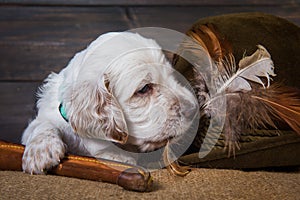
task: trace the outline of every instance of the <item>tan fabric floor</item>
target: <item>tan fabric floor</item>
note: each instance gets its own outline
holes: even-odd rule
[[[127,199],[220,199],[300,199],[300,172],[264,172],[260,171],[256,172],[247,172],[235,170],[205,169],[195,169],[187,176],[183,178],[171,176],[166,170],[162,170],[151,172],[155,183],[154,191],[147,193],[142,193],[127,191],[116,185],[64,177],[49,175],[31,175],[20,172],[4,171],[0,171],[0,199]]]

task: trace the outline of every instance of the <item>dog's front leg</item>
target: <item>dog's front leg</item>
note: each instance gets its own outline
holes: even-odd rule
[[[23,135],[22,142],[25,146],[26,145],[22,161],[22,167],[25,172],[33,174],[42,174],[53,167],[59,164],[60,160],[64,157],[65,153],[65,145],[61,139],[61,135],[58,129],[53,126],[50,122],[40,121],[37,119],[33,120],[26,129]]]

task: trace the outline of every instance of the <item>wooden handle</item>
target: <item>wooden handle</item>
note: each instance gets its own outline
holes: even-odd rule
[[[118,162],[101,159],[97,159],[89,157],[85,157],[72,155],[68,155],[61,161],[59,165],[47,172],[51,174],[90,180],[107,182],[119,185],[125,189],[135,191],[146,192],[151,190],[153,181],[150,173],[143,168]],[[22,171],[22,157],[25,147],[21,145],[4,142],[0,140],[0,170],[9,170]]]

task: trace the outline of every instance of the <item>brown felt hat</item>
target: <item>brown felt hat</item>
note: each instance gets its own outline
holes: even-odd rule
[[[275,66],[275,72],[277,75],[273,80],[280,81],[289,86],[300,88],[300,28],[294,24],[280,17],[262,13],[239,13],[210,17],[201,19],[194,24],[190,30],[195,29],[201,25],[206,24],[212,24],[218,32],[222,38],[226,39],[231,45],[235,57],[237,62],[245,55],[250,55],[255,52],[259,44],[264,46],[270,53]],[[241,149],[236,152],[235,158],[232,157],[228,158],[227,151],[224,151],[224,141],[221,137],[211,152],[205,158],[199,158],[197,152],[181,157],[180,161],[185,164],[200,167],[227,168],[255,168],[296,166],[300,166],[300,136],[291,131],[265,130],[261,130],[255,133],[241,133]],[[175,64],[175,69],[180,72],[189,79],[192,73],[192,65],[183,59],[179,57]]]

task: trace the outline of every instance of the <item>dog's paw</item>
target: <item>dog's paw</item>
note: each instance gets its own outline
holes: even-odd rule
[[[63,142],[60,138],[56,137],[49,137],[43,138],[39,137],[41,138],[36,138],[31,141],[28,145],[26,145],[22,160],[22,167],[24,172],[34,174],[44,174],[50,169],[55,166],[59,164],[61,159],[64,157],[65,153],[65,146]]]

